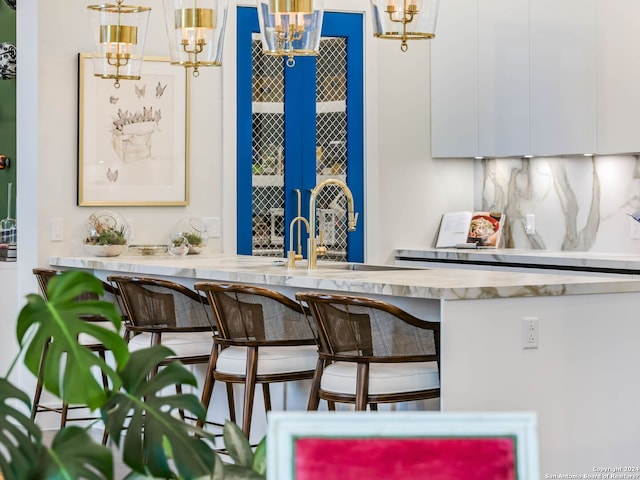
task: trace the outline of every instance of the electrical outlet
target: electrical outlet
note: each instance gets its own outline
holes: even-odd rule
[[[526,217],[526,223],[525,228],[526,234],[531,235],[535,234],[536,230],[535,219],[535,214],[527,214]]]
[[[539,319],[536,317],[524,317],[522,320],[522,349],[534,349],[538,348],[539,336]]]

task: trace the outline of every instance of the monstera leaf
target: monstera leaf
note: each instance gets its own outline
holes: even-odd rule
[[[59,431],[54,438],[50,449],[42,449],[40,456],[35,466],[35,470],[29,478],[40,479],[66,479],[109,480],[113,478],[113,460],[111,450],[104,446],[95,443],[86,430],[77,426],[68,426]]]
[[[6,480],[17,478],[27,478],[27,474],[37,462],[38,455],[43,447],[40,442],[41,438],[41,432],[34,422],[19,409],[12,405],[17,399],[22,405],[30,406],[29,397],[4,378],[0,382],[0,469],[4,474]]]
[[[247,438],[237,424],[227,421],[224,426],[223,434],[225,446],[228,454],[234,463],[224,465],[224,480],[264,480],[266,472],[266,436],[253,451]]]
[[[161,368],[156,375],[152,375],[159,364],[174,352],[160,345],[131,353],[130,360],[120,373],[122,380],[122,389],[111,397],[103,410],[103,419],[110,436],[123,453],[123,462],[136,472],[161,478],[195,478],[212,476],[217,457],[210,442],[214,436],[176,417],[177,411],[185,411],[200,419],[205,419],[206,411],[196,396],[191,394],[163,395],[162,389],[175,389],[176,384],[196,386],[196,379],[180,362],[173,362]],[[126,428],[121,449],[121,433]]]
[[[87,404],[92,410],[101,407],[107,399],[107,393],[93,371],[96,367],[109,377],[114,391],[120,387],[120,380],[116,372],[93,352],[79,343],[78,338],[80,334],[90,335],[112,352],[118,365],[126,364],[129,354],[126,343],[117,332],[120,328],[121,318],[113,303],[90,299],[81,300],[89,296],[97,297],[103,293],[102,282],[88,273],[77,271],[68,271],[54,277],[48,282],[48,302],[39,295],[32,294],[27,296],[27,303],[18,316],[17,333],[19,344],[26,349],[24,363],[33,374],[37,375],[42,352],[46,351],[43,380],[46,389],[70,404]],[[109,320],[116,329],[112,331],[87,320],[92,317]]]

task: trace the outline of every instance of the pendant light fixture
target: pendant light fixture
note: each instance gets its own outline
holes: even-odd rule
[[[139,80],[143,56],[144,44],[150,11],[150,7],[122,5],[123,0],[118,0],[116,4],[91,5],[87,7],[90,13],[94,32],[96,49],[93,53],[94,74],[102,78],[115,80],[115,87],[119,89],[119,83],[121,79]]]
[[[167,34],[169,39],[171,63],[193,69],[193,76],[197,77],[199,73],[199,67],[208,66],[221,66],[222,50],[228,4],[228,0],[164,0],[164,6]]]
[[[266,55],[284,56],[288,57],[287,66],[295,66],[294,56],[313,56],[318,54],[321,34],[324,8],[324,0],[257,0],[258,14],[263,50]]]
[[[401,51],[406,52],[408,48],[407,40],[434,38],[439,5],[439,0],[371,0],[373,12],[373,20],[374,36],[386,39],[401,39]]]

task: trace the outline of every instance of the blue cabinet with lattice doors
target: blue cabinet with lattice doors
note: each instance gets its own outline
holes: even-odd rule
[[[347,232],[346,215],[346,197],[339,187],[331,185],[321,190],[316,203],[317,226],[328,252],[324,259],[343,261],[363,261],[364,255],[363,104],[363,14],[325,12],[320,50],[318,57],[295,57],[295,67],[286,67],[286,58],[262,54],[256,8],[238,6],[237,53],[238,108],[237,123],[237,203],[238,207],[237,248],[239,254],[284,257],[289,247],[289,224],[300,213],[308,219],[310,190],[326,178],[335,178],[345,181],[354,195],[355,209],[359,213],[358,226],[355,232]],[[306,256],[306,228],[301,224],[300,243]],[[296,227],[293,242],[294,248],[298,249],[298,231]]]

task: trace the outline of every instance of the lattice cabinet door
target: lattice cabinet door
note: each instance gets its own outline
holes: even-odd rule
[[[238,253],[266,256],[283,257],[291,244],[296,249],[300,243],[305,251],[307,233],[305,228],[298,234],[297,228],[291,243],[289,225],[296,215],[308,216],[309,191],[325,178],[337,178],[347,182],[354,195],[361,222],[357,231],[346,233],[346,198],[340,188],[331,186],[321,191],[316,203],[317,228],[329,253],[324,259],[363,261],[363,139],[362,14],[325,13],[320,51],[318,57],[296,57],[295,67],[287,67],[283,58],[264,55],[259,37],[257,16],[254,8],[238,7]]]

